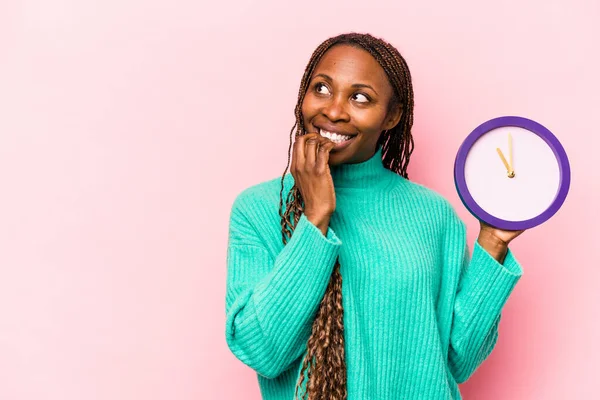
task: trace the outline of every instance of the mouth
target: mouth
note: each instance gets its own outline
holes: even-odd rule
[[[320,135],[329,139],[335,143],[335,145],[332,151],[336,150],[340,150],[348,146],[351,141],[357,136],[355,135],[344,134],[336,132],[328,131],[322,128],[317,127],[318,131]]]

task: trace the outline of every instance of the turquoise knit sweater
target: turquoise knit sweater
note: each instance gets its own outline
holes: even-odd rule
[[[466,381],[491,352],[497,340],[502,308],[522,273],[521,267],[509,249],[503,264],[499,263],[475,241],[472,257],[466,242],[466,227],[449,202],[437,192],[404,178],[382,166],[380,146],[375,155],[362,163],[332,167],[336,198],[336,207],[326,236],[303,215],[287,244],[283,245],[278,207],[281,177],[249,187],[237,196],[231,208],[227,259],[226,314],[226,340],[233,355],[257,372],[261,393],[264,400],[292,400],[313,321],[338,256],[341,265],[348,400],[461,399],[458,384]],[[293,184],[293,177],[287,173],[284,183],[284,197]]]

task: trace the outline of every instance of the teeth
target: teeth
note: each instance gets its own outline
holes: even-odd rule
[[[328,138],[333,141],[333,142],[338,143],[345,141],[351,138],[351,136],[343,135],[327,131],[320,129],[319,133],[323,136]]]

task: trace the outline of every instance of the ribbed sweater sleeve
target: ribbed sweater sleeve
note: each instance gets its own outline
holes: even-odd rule
[[[302,214],[291,237],[281,251],[275,257],[262,242],[255,224],[264,223],[272,217],[256,203],[237,198],[231,210],[227,256],[226,313],[226,340],[231,351],[240,360],[264,377],[275,378],[287,369],[305,351],[318,306],[324,294],[342,243],[330,227],[326,236]]]
[[[454,304],[448,357],[450,370],[458,384],[465,382],[489,355],[495,346],[498,336],[498,326],[501,316],[501,311],[514,287],[522,274],[521,267],[509,249],[502,265],[494,258],[475,240],[472,258],[466,243],[466,226],[452,208],[449,224],[446,231],[445,244],[445,261],[448,266],[460,265],[460,274]]]

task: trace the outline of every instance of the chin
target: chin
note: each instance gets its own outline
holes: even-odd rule
[[[338,161],[334,159],[333,161],[330,157],[328,164],[330,166],[337,166],[343,164],[343,162]]]
[[[343,154],[339,153],[332,153],[330,152],[329,156],[328,163],[330,166],[334,166],[342,164],[344,164],[347,158]]]

